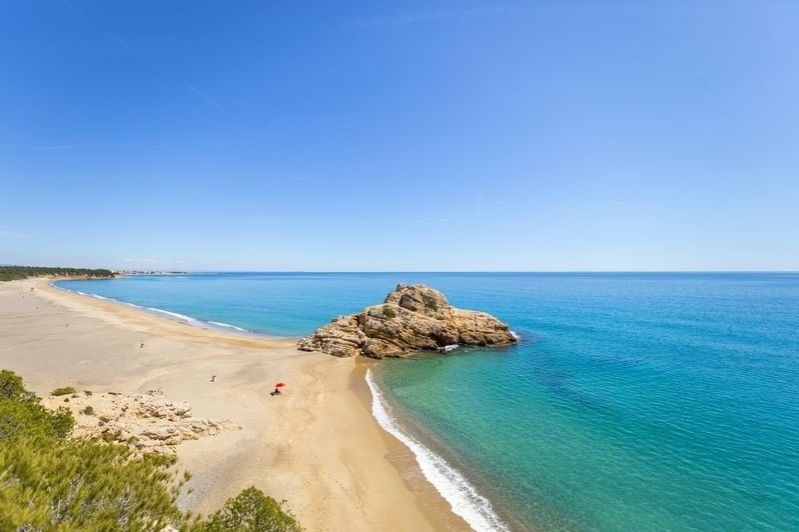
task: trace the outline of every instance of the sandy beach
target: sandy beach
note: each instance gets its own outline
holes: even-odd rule
[[[468,525],[452,513],[447,504],[422,477],[409,450],[379,427],[370,412],[371,396],[363,378],[368,362],[297,351],[293,340],[273,339],[209,330],[149,314],[126,305],[75,294],[49,286],[48,281],[42,279],[0,283],[0,367],[21,374],[28,388],[43,396],[61,385],[96,392],[138,393],[160,388],[170,399],[190,401],[193,416],[230,421],[244,428],[182,443],[178,448],[179,466],[193,473],[180,498],[182,508],[208,514],[219,508],[226,499],[253,485],[287,504],[308,531],[390,531],[469,530]],[[272,397],[268,394],[278,380],[287,384],[281,397]]]

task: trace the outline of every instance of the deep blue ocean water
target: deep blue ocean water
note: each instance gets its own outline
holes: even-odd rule
[[[799,530],[799,273],[628,274],[438,273],[223,273],[130,277],[107,281],[73,281],[56,283],[62,287],[264,334],[301,337],[340,314],[349,314],[381,301],[397,283],[424,282],[444,292],[453,306],[484,310],[507,322],[521,337],[520,345],[497,350],[460,349],[449,355],[422,355],[409,360],[383,360],[369,374],[382,399],[375,416],[402,430],[422,462],[442,457],[444,476],[463,474],[465,484],[437,480],[440,491],[477,490],[453,504],[478,505],[486,497],[492,508],[461,508],[479,528],[501,527],[546,530]]]

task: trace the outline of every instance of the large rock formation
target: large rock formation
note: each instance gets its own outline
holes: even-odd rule
[[[506,325],[487,313],[455,308],[450,306],[443,294],[422,284],[408,285],[399,284],[396,289],[387,296],[383,304],[368,307],[356,315],[338,317],[298,343],[299,350],[308,351],[321,351],[335,356],[346,357],[361,355],[373,358],[404,357],[415,351],[445,351],[454,345],[497,346],[513,344],[518,340]]]

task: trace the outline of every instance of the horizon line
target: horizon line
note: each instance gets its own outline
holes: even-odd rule
[[[799,273],[799,270],[672,270],[271,270],[249,269],[231,269],[227,270],[209,269],[121,269],[102,268],[117,272],[148,272],[171,273],[288,273],[320,274],[341,273],[364,274],[412,273],[457,274],[471,273],[480,274],[484,273],[511,274],[590,274],[606,273],[610,274],[655,273],[688,273],[692,274],[711,273]]]

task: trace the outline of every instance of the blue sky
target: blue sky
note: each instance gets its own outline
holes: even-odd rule
[[[12,0],[0,3],[0,263],[189,270],[799,270],[799,0],[450,2],[296,2]]]

